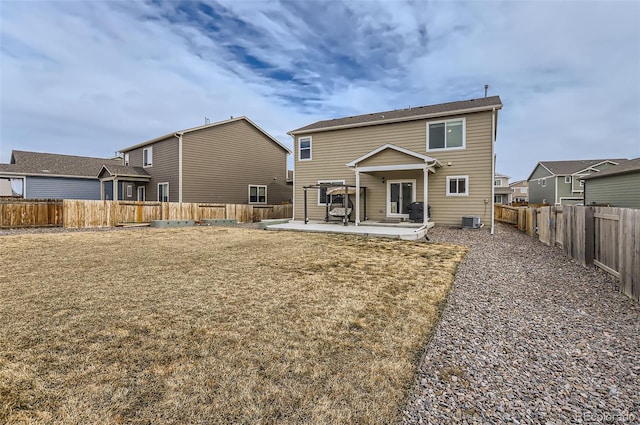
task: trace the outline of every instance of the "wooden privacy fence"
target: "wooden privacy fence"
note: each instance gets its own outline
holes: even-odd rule
[[[291,218],[293,210],[291,204],[275,205],[214,204],[198,203],[147,202],[103,201],[64,200],[64,227],[71,228],[109,227],[125,223],[145,223],[155,220],[193,220],[197,221],[205,219],[235,219],[239,222],[256,222],[264,219]]]
[[[68,200],[28,200],[8,198],[0,200],[0,228],[49,227],[83,228],[100,227],[112,227],[124,223],[147,223],[153,220],[187,220],[220,219],[235,219],[239,222],[256,222],[264,219],[291,218],[293,211],[292,204],[276,205],[211,204],[195,203],[171,203],[149,202]]]
[[[63,200],[39,199],[28,200],[12,198],[2,198],[0,201],[0,228],[50,227],[61,227],[63,224]]]
[[[518,221],[514,223],[513,212],[496,211],[496,220],[517,225],[519,229],[536,236],[545,244],[561,248],[566,255],[575,259],[585,266],[595,266],[604,270],[619,279],[621,292],[640,302],[640,209],[585,206],[556,206],[537,208],[518,208]],[[535,232],[529,233],[530,226],[534,226]],[[525,223],[523,229],[521,219],[524,215]],[[511,207],[498,206],[502,208],[516,209]],[[532,210],[524,213],[520,210]],[[531,216],[532,224],[528,223]]]

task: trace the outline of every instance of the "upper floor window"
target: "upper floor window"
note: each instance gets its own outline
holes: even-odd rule
[[[524,194],[528,192],[528,188],[524,187],[523,187],[521,188],[520,189],[520,193]]]
[[[572,177],[570,176],[565,176],[565,183],[570,184],[572,181]]]
[[[298,157],[300,161],[308,160],[312,160],[312,139],[311,135],[306,137],[301,137],[298,139],[299,147],[299,153]]]
[[[129,165],[129,153],[125,153],[124,156],[124,165],[127,166]]]
[[[579,185],[580,187],[584,187],[584,180],[579,180]]]
[[[447,176],[446,179],[447,186],[446,191],[446,196],[468,196],[468,176]]]
[[[496,179],[495,181],[494,179],[494,186],[499,186],[503,185],[500,183],[502,183],[500,179]]]
[[[544,178],[538,181],[540,182],[542,187],[546,187],[546,179]]]
[[[427,123],[427,150],[452,149],[464,149],[466,145],[465,138],[465,118],[460,119],[450,120],[445,121],[431,122]]]
[[[265,204],[267,201],[267,186],[261,185],[249,185],[249,203],[253,204],[254,203],[260,203]]]
[[[152,147],[148,147],[148,148],[143,149],[143,167],[148,167],[152,166],[153,162],[153,152]]]

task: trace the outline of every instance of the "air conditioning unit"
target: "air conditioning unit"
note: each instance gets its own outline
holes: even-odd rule
[[[473,229],[477,229],[481,227],[480,218],[481,217],[475,216],[463,216],[462,219],[462,227],[465,228]]]

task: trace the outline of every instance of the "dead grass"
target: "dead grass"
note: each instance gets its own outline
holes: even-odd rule
[[[398,419],[427,338],[432,331],[465,249],[453,246],[340,236],[213,228],[186,228],[161,230],[4,236],[0,242],[0,423],[390,423]]]

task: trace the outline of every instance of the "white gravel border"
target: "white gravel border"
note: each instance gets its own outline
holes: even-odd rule
[[[463,244],[470,248],[467,256],[460,265],[440,323],[427,348],[415,387],[404,412],[402,424],[477,423],[487,424],[502,423],[551,424],[582,423],[640,423],[640,305],[618,292],[616,283],[606,274],[596,269],[583,267],[556,248],[549,247],[507,225],[498,224],[492,237],[487,229],[473,230],[435,228],[429,233],[430,241]]]

